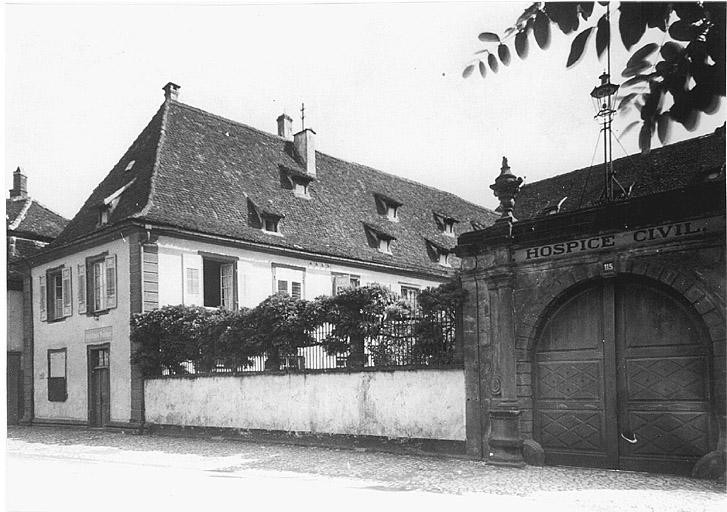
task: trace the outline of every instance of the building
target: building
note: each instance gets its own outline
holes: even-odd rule
[[[38,252],[55,238],[60,233],[67,223],[66,219],[45,207],[29,196],[27,188],[27,178],[18,167],[13,175],[13,187],[10,191],[10,197],[6,199],[7,287],[7,373],[6,377],[7,403],[7,424],[17,424],[23,417],[25,410],[31,410],[31,402],[25,403],[31,396],[23,394],[24,369],[26,364],[30,363],[32,351],[32,335],[30,281],[30,267],[27,259]],[[27,378],[31,379],[32,374],[27,372]]]
[[[292,119],[284,114],[277,119],[278,132],[276,136],[178,102],[179,85],[168,83],[161,108],[51,246],[33,261],[32,279],[35,300],[34,421],[138,428],[143,422],[143,384],[139,370],[130,364],[129,315],[175,303],[232,309],[255,305],[276,291],[307,299],[336,292],[341,287],[380,282],[411,299],[421,288],[445,281],[460,263],[453,252],[458,234],[491,224],[497,215],[451,194],[315,151],[315,131],[308,129],[292,134]]]
[[[724,475],[725,415],[725,126],[711,134],[614,161],[618,193],[614,201],[603,201],[604,180],[601,165],[522,186],[505,161],[500,175],[492,187],[502,200],[502,217],[492,227],[460,236],[458,254],[463,257],[463,280],[472,298],[465,312],[465,371],[467,386],[467,449],[471,455],[490,459],[494,463],[520,465],[525,460],[558,464],[683,473],[716,464]]]

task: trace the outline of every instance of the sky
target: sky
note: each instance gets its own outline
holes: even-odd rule
[[[556,31],[550,49],[542,52],[531,38],[529,58],[522,62],[514,53],[511,65],[482,79],[477,72],[465,80],[461,72],[483,46],[476,37],[482,31],[503,32],[530,3],[524,2],[290,4],[236,5],[5,5],[5,190],[11,188],[13,171],[19,165],[28,177],[30,195],[65,217],[72,217],[153,116],[163,101],[162,88],[169,80],[181,85],[180,101],[275,134],[277,116],[284,112],[293,117],[296,131],[300,126],[300,104],[305,103],[306,126],[316,130],[318,150],[345,160],[354,161],[457,194],[474,203],[493,208],[498,204],[489,187],[499,172],[502,156],[507,156],[513,172],[530,182],[602,162],[599,134],[590,93],[606,63],[597,61],[592,41],[583,59],[571,69],[564,68],[571,40]],[[672,141],[709,133],[726,120],[723,105],[715,115],[704,116],[696,132],[673,129]],[[614,142],[614,158],[638,152],[635,129]],[[613,82],[618,83],[627,55],[619,40],[613,44]],[[616,135],[637,115],[618,116],[614,124]],[[662,33],[646,35],[661,43]]]

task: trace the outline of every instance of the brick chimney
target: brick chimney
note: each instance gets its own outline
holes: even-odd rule
[[[27,191],[27,178],[21,171],[19,166],[13,174],[13,187],[10,191],[10,198],[25,198],[28,196]]]
[[[178,98],[180,86],[171,82],[169,82],[163,87],[165,100],[177,100]]]
[[[311,128],[306,128],[294,135],[293,141],[296,152],[301,161],[305,165],[307,174],[311,176],[316,176],[315,147],[315,133]]]
[[[278,136],[285,138],[287,140],[292,140],[292,118],[285,114],[281,114],[277,119],[277,130]]]

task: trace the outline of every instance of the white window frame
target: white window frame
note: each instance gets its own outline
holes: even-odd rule
[[[295,298],[305,299],[305,268],[281,264],[272,263],[271,267],[273,279],[273,294],[278,293],[285,293]],[[295,294],[295,288],[299,288],[299,293]]]
[[[104,312],[117,307],[118,298],[118,281],[117,272],[116,255],[109,255],[106,254],[93,257],[87,259],[87,272],[85,302],[86,314],[96,314]]]

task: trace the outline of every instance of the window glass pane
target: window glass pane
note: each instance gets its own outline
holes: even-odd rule
[[[63,292],[62,277],[60,273],[53,275],[53,284],[54,282],[53,291],[54,313],[54,318],[63,318]]]
[[[284,280],[278,280],[277,285],[277,291],[280,293],[288,293],[288,282]]]
[[[103,261],[98,261],[93,264],[93,279],[94,301],[94,310],[97,311],[104,309],[105,288],[104,285],[104,268]]]
[[[220,284],[222,297],[221,298],[222,307],[229,310],[233,309],[234,305],[233,304],[234,300],[233,295],[233,264],[221,264]]]

